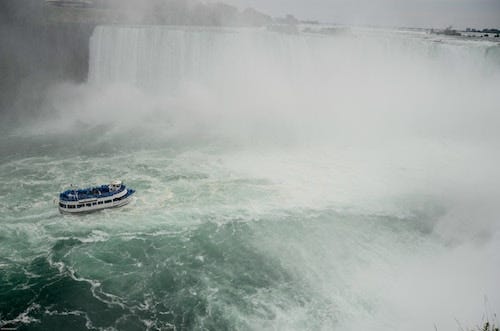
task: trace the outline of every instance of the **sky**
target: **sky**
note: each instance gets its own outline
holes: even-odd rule
[[[430,27],[440,28],[451,26],[458,28],[464,28],[468,27],[477,28],[495,27],[500,28],[500,0],[370,0],[225,0],[224,2],[243,8],[250,7],[263,11],[273,16],[281,16],[288,13],[292,14],[301,19],[319,20],[325,22],[345,24],[387,26]]]

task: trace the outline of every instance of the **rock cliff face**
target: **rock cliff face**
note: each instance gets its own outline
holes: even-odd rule
[[[86,80],[88,70],[89,48],[89,40],[95,25],[90,22],[52,22],[48,20],[48,6],[43,1],[25,0],[0,0],[0,113],[34,113],[36,106],[40,102],[47,88],[55,82],[64,81],[82,82]]]

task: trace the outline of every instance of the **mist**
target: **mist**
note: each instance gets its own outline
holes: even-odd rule
[[[352,281],[357,291],[376,292],[386,288],[378,298],[384,308],[372,317],[357,319],[364,327],[417,330],[436,324],[444,329],[455,329],[455,318],[467,325],[480,323],[486,309],[497,311],[500,306],[496,278],[500,273],[495,252],[500,246],[497,202],[499,194],[497,170],[500,160],[494,151],[499,148],[497,108],[500,98],[495,92],[500,81],[497,46],[442,44],[413,35],[382,34],[363,30],[335,38],[318,36],[289,36],[260,31],[246,31],[155,28],[99,27],[92,36],[89,82],[82,86],[54,86],[44,107],[58,115],[36,125],[36,129],[52,133],[76,132],[83,128],[103,125],[116,133],[128,132],[145,141],[161,145],[174,139],[200,143],[207,141],[229,146],[229,150],[219,156],[222,163],[232,171],[276,183],[282,193],[264,208],[269,211],[281,207],[319,210],[326,208],[357,210],[363,213],[413,218],[427,235],[444,244],[435,254],[431,252],[435,244],[424,248],[424,255],[406,257],[388,269],[375,266],[355,275]],[[316,273],[326,278],[330,271],[323,265]],[[305,265],[313,271],[320,265]],[[319,285],[328,289],[328,279]],[[121,53],[130,55],[117,61]]]
[[[31,94],[25,90],[11,99],[19,101],[16,125],[5,125],[0,170],[2,183],[10,188],[21,182],[22,190],[56,190],[65,180],[105,180],[107,176],[124,175],[143,192],[134,206],[119,212],[85,216],[78,220],[56,214],[40,197],[28,208],[11,206],[21,196],[11,189],[0,198],[0,210],[6,217],[5,237],[24,235],[33,243],[20,247],[10,241],[4,248],[0,272],[9,276],[11,262],[32,264],[31,256],[41,257],[53,271],[89,288],[80,289],[94,306],[105,303],[110,311],[102,315],[80,303],[44,302],[43,291],[16,313],[0,311],[1,326],[25,320],[27,328],[47,321],[47,316],[79,315],[85,326],[121,328],[124,315],[146,328],[322,329],[419,330],[425,329],[456,330],[476,327],[499,313],[500,239],[498,213],[500,150],[499,122],[500,50],[499,43],[431,35],[425,32],[363,28],[336,29],[332,34],[306,32],[282,33],[263,27],[102,24],[91,30],[88,47],[88,68],[85,79],[63,79],[47,82],[36,102],[23,103]],[[315,13],[323,4],[289,4],[292,13]],[[280,15],[285,5],[274,1],[262,7]],[[129,283],[123,284],[114,278],[121,274]],[[146,6],[139,11],[141,15],[151,10]],[[24,55],[21,46],[12,48]]]

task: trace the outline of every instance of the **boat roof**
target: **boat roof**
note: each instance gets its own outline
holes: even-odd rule
[[[104,185],[92,187],[81,189],[70,189],[63,192],[59,195],[61,201],[76,201],[97,198],[109,197],[121,192],[125,189],[125,185],[121,184],[119,180],[121,187],[118,191],[110,191],[109,185]]]

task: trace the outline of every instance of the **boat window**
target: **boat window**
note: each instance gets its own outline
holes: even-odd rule
[[[113,201],[109,200],[106,200],[105,203],[111,203]]]
[[[73,205],[68,205],[69,210],[70,209],[74,209],[76,207]]]
[[[103,204],[103,201],[99,201],[98,203],[99,205]]]
[[[61,203],[59,203],[59,206],[63,208],[66,208],[67,206],[65,204]]]
[[[85,206],[82,204],[79,205],[77,205],[77,208],[81,208]]]
[[[89,207],[93,205],[91,203],[87,203],[86,206]]]

